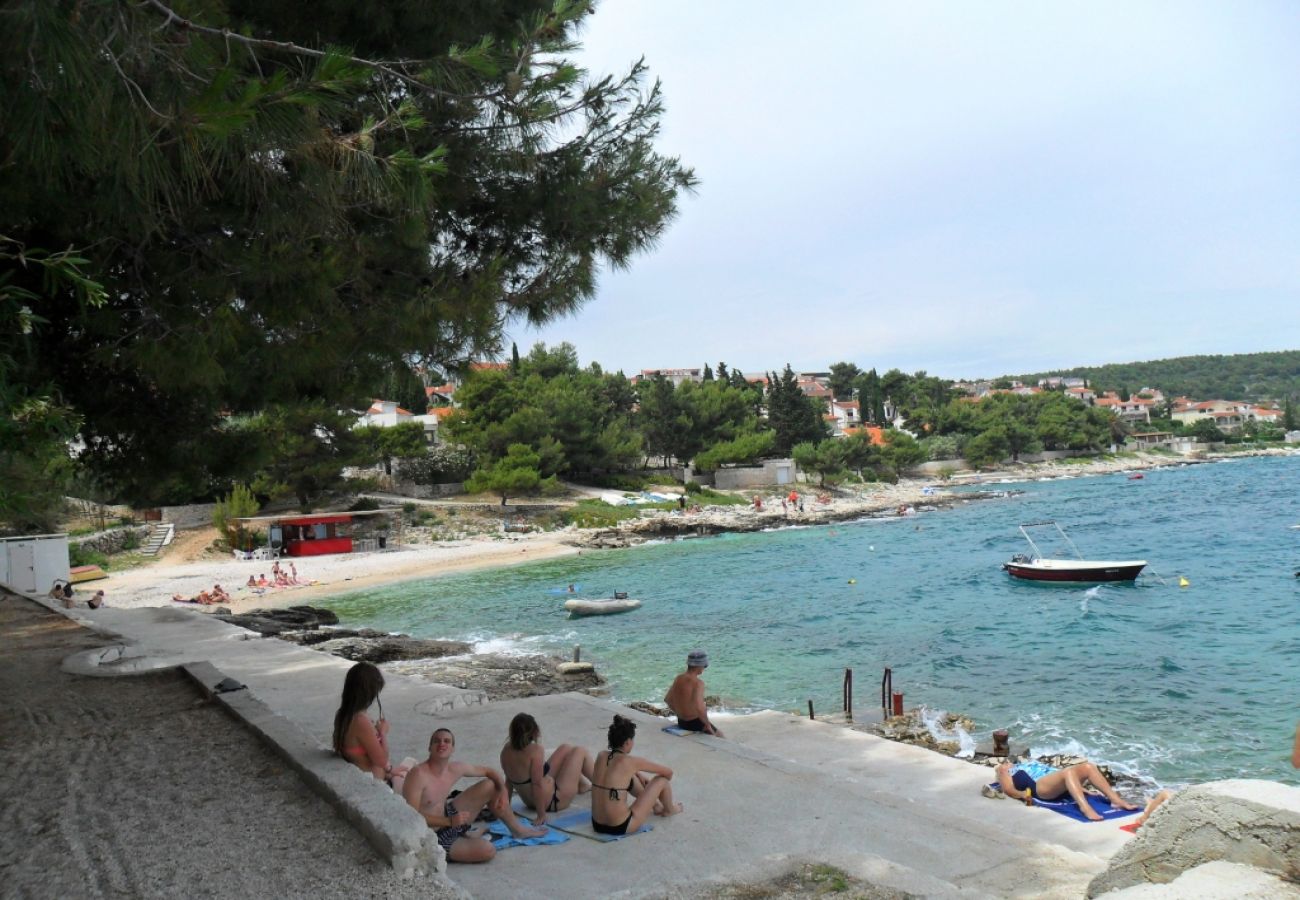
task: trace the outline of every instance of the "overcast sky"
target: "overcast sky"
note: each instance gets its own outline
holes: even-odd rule
[[[587,22],[583,63],[594,73],[618,72],[642,54],[667,97],[660,149],[693,167],[701,182],[659,244],[624,271],[603,273],[597,297],[573,316],[536,332],[519,326],[510,334],[524,353],[536,341],[574,343],[583,362],[621,370],[726,364],[746,370],[822,370],[837,361],[956,377],[977,377],[1196,354],[1300,349],[1300,2],[989,2],[829,2],[801,5],[754,0],[606,0]]]

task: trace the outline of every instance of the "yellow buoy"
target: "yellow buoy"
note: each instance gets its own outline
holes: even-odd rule
[[[1184,577],[1179,577],[1179,586],[1185,588],[1190,586],[1190,581]]]
[[[856,579],[849,578],[851,579],[848,580],[848,584],[852,585],[856,584]]]

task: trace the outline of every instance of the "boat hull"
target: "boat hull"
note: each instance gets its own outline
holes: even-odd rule
[[[572,617],[618,614],[634,610],[641,606],[641,600],[627,598],[597,600],[572,599],[565,602],[564,607]]]
[[[1090,583],[1134,581],[1147,563],[1143,560],[1086,562],[1082,561],[1050,560],[1037,560],[1026,563],[1012,562],[1004,563],[1003,568],[1012,577],[1028,581],[1062,583]]]

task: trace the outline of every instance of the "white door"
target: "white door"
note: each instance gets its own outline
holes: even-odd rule
[[[37,592],[35,572],[35,546],[33,542],[27,541],[17,541],[9,543],[9,563],[11,586],[18,590],[33,593]]]

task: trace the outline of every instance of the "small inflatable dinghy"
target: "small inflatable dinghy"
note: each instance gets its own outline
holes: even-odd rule
[[[600,599],[569,599],[564,602],[564,608],[574,617],[617,614],[637,609],[641,606],[641,600],[624,597]]]

